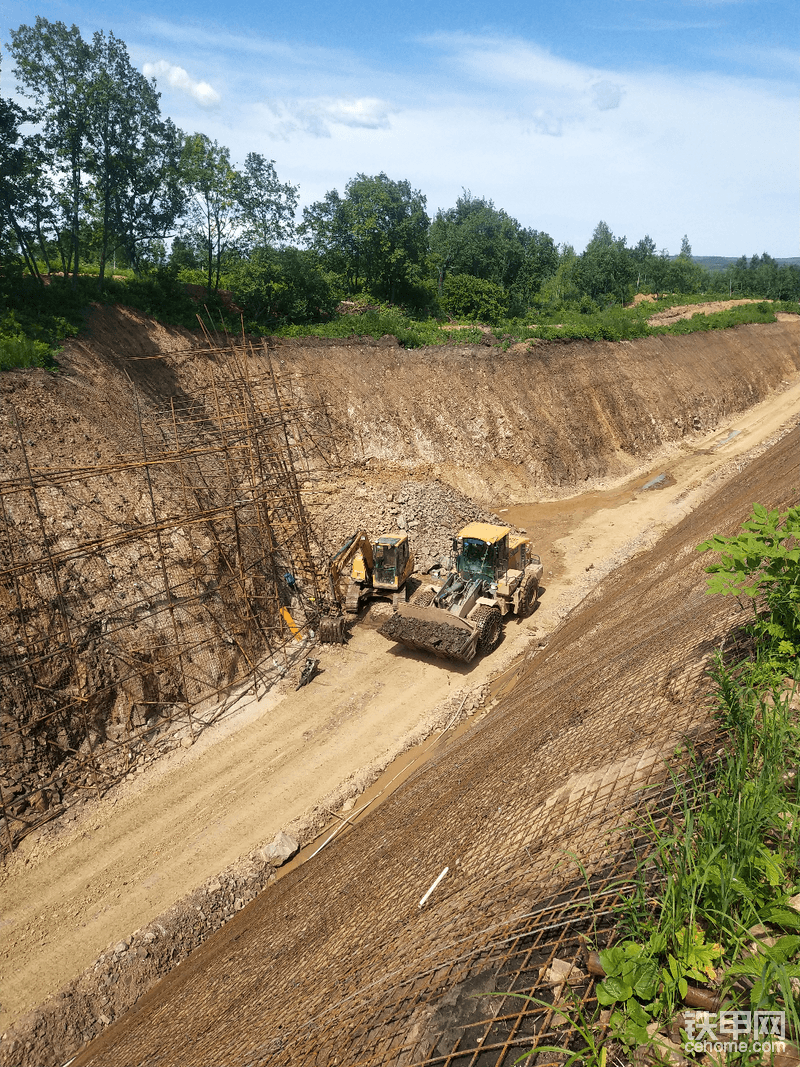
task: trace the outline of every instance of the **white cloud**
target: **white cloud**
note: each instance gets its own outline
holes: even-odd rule
[[[202,106],[207,108],[216,106],[220,101],[220,95],[208,82],[194,80],[183,67],[171,64],[164,60],[160,60],[154,63],[147,62],[143,66],[143,72],[146,77],[164,78],[171,88],[185,92],[192,97]]]
[[[275,135],[285,139],[296,134],[306,134],[316,138],[331,138],[331,126],[335,125],[359,129],[379,130],[388,128],[391,108],[385,101],[371,97],[355,98],[326,98],[272,101],[267,101],[266,106],[277,121],[272,128]]]
[[[602,80],[591,86],[591,90],[595,105],[598,109],[603,111],[613,109],[619,107],[623,93],[621,86],[607,80]]]
[[[342,51],[315,46],[312,64],[301,46],[281,44],[254,33],[248,49],[228,50],[224,36],[217,51],[186,43],[178,53],[236,102],[236,107],[207,111],[202,131],[230,148],[235,161],[254,150],[274,159],[281,180],[300,184],[303,205],[319,199],[332,187],[341,190],[358,172],[407,179],[427,196],[429,212],[453,206],[463,186],[490,199],[524,223],[583,249],[599,219],[606,219],[614,233],[635,241],[648,232],[659,246],[676,252],[686,232],[697,254],[737,255],[766,249],[774,255],[797,255],[796,141],[786,133],[796,126],[796,78],[776,62],[769,77],[755,78],[654,67],[647,69],[574,62],[518,37],[450,35],[410,43],[397,63],[370,64],[366,56],[344,61]],[[195,128],[195,105],[185,90],[170,100],[169,114],[182,129]],[[139,64],[155,47],[150,41],[140,49]]]

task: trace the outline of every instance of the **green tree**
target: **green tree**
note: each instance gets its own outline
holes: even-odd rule
[[[184,136],[170,119],[157,119],[153,116],[153,121],[140,127],[137,138],[128,144],[125,156],[124,179],[116,183],[113,194],[113,214],[114,232],[122,245],[133,269],[140,275],[151,259],[153,249],[159,247],[171,235],[186,209],[188,194],[182,170]]]
[[[625,237],[616,238],[606,223],[602,220],[596,227],[591,239],[580,259],[578,278],[582,292],[586,293],[594,300],[605,301],[611,295],[624,304],[629,298],[633,282],[637,275],[637,266],[631,251],[627,247]]]
[[[235,234],[239,219],[237,192],[239,176],[231,164],[229,150],[200,132],[186,138],[183,150],[181,170],[190,192],[188,218],[184,228],[185,234],[203,247],[208,291],[218,290],[223,258]]]
[[[303,222],[297,230],[309,246],[320,256],[325,267],[341,276],[350,292],[369,291],[388,301],[414,299],[419,295],[427,249],[428,217],[425,210],[426,199],[420,192],[412,189],[408,181],[394,181],[381,172],[378,176],[358,175],[347,184],[344,198],[335,190],[329,191],[323,199],[304,209]]]
[[[305,324],[322,321],[331,317],[335,309],[337,301],[329,283],[320,269],[316,255],[311,251],[288,247],[283,249],[257,248],[247,260],[242,260],[229,271],[229,284],[237,304],[243,308],[247,317],[262,326],[273,327],[288,324]]]
[[[243,168],[237,177],[236,197],[240,213],[239,218],[244,242],[251,248],[264,248],[291,238],[294,231],[294,217],[297,206],[298,186],[279,182],[273,161],[268,160],[262,155],[252,152],[247,155]]]
[[[493,202],[472,196],[470,191],[464,189],[454,208],[445,211],[439,210],[430,226],[430,245],[432,259],[437,268],[439,292],[448,273],[484,279],[506,287],[515,281],[524,258],[519,224],[503,211],[495,208]]]
[[[672,291],[682,293],[693,293],[701,291],[704,287],[706,280],[706,273],[701,266],[693,262],[691,246],[688,236],[684,235],[681,242],[680,252],[671,263],[667,284]]]
[[[18,247],[32,276],[40,278],[31,243],[23,227],[22,217],[26,209],[25,196],[25,174],[27,167],[26,144],[20,129],[27,117],[25,111],[15,103],[0,98],[0,255],[3,265],[3,277],[7,279]]]
[[[540,288],[539,301],[546,308],[553,310],[567,304],[579,301],[581,294],[579,283],[579,273],[580,261],[572,245],[566,243],[558,247],[558,262],[554,273],[547,277]]]
[[[158,95],[155,85],[132,67],[125,44],[112,34],[96,32],[92,44],[92,66],[86,89],[87,135],[89,149],[86,168],[91,178],[96,210],[95,221],[98,233],[100,277],[98,286],[102,289],[109,249],[118,243],[123,243],[135,268],[140,267],[141,242],[164,239],[184,203],[176,188],[177,171],[172,182],[171,195],[164,196],[170,186],[169,176],[156,162],[164,156],[162,141],[172,130],[161,120]],[[157,200],[163,207],[166,198],[171,206],[164,217],[155,218],[152,208]]]
[[[86,165],[88,134],[87,84],[92,64],[92,49],[82,38],[76,25],[69,28],[62,22],[52,23],[38,16],[33,27],[24,25],[12,31],[9,51],[16,61],[15,74],[22,91],[33,101],[31,119],[42,124],[44,143],[56,168],[65,174],[66,188],[63,209],[67,217],[70,245],[68,265],[76,279],[79,268],[81,218],[84,202],[83,179]]]
[[[652,268],[656,255],[656,247],[655,242],[649,235],[645,235],[630,252],[637,267],[636,291],[639,291],[642,285],[648,284],[652,285]]]
[[[447,313],[457,317],[479,322],[496,323],[508,310],[508,296],[503,287],[485,279],[463,274],[451,274],[445,279],[440,304]]]
[[[521,230],[522,243],[524,250],[524,258],[516,277],[510,288],[511,311],[515,314],[524,314],[532,304],[548,278],[552,277],[559,268],[560,260],[559,252],[552,238],[545,232],[532,229]]]
[[[671,260],[668,250],[662,249],[658,254],[653,257],[649,264],[650,278],[650,285],[657,297],[670,290],[671,280]]]

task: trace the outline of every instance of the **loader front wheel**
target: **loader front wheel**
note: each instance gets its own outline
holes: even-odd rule
[[[478,631],[478,637],[477,646],[479,651],[483,656],[495,650],[499,643],[502,635],[502,618],[499,608],[492,606],[480,605],[472,617]]]
[[[519,595],[517,614],[519,618],[526,618],[532,614],[538,599],[538,588],[539,584],[535,574],[527,574],[523,577]]]

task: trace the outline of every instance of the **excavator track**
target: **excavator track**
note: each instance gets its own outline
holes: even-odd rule
[[[346,597],[345,609],[348,614],[357,614],[360,607],[362,592],[362,586],[357,582],[351,581],[348,586]]]

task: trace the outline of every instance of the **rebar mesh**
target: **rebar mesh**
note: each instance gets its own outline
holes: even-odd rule
[[[711,652],[734,633],[745,617],[734,598],[707,597],[698,542],[715,533],[734,533],[755,501],[777,507],[796,502],[800,475],[800,432],[794,430],[663,537],[656,547],[619,569],[568,618],[546,648],[525,664],[520,682],[493,714],[425,767],[346,837],[266,891],[140,1001],[135,1014],[120,1019],[74,1063],[101,1067],[299,1064],[398,1067],[427,1064],[502,1067],[536,1044],[569,1044],[577,1035],[556,1026],[552,1009],[488,994],[518,991],[553,1000],[547,965],[556,956],[581,968],[581,936],[607,937],[616,890],[612,884],[635,854],[628,827],[645,805],[668,812],[672,794],[665,765],[679,741],[703,742],[711,730],[706,670]],[[591,1011],[594,986],[588,977],[573,992]],[[450,870],[422,908],[419,901],[445,866]],[[564,1058],[542,1053],[540,1064]]]
[[[10,848],[31,830],[58,813],[85,787],[101,791],[128,771],[143,754],[176,741],[176,728],[192,736],[222,712],[221,697],[248,684],[268,684],[284,673],[291,648],[313,623],[321,596],[322,558],[305,501],[315,478],[336,468],[336,443],[322,403],[296,374],[280,377],[266,348],[208,338],[209,387],[190,396],[183,392],[167,401],[145,393],[129,374],[128,452],[98,457],[95,466],[35,466],[30,459],[26,428],[15,412],[17,459],[0,477],[0,733],[3,767],[0,782],[0,848]]]

